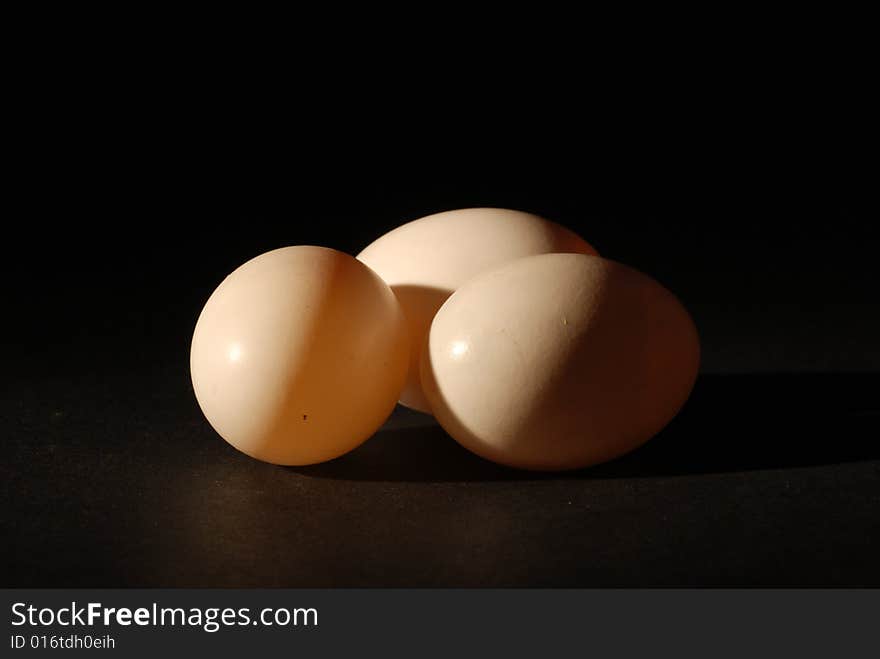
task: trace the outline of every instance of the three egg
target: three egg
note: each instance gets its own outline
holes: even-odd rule
[[[599,257],[591,245],[567,229],[535,215],[502,209],[466,209],[433,215],[403,225],[376,240],[355,258],[334,250],[308,246],[281,248],[254,258],[229,275],[209,298],[196,324],[191,351],[191,373],[197,400],[210,423],[226,441],[250,456],[275,464],[306,465],[338,457],[368,439],[388,417],[396,402],[431,414],[458,443],[481,456],[513,467],[543,470],[575,469],[606,461],[636,448],[664,428],[687,400],[699,367],[699,340],[692,320],[678,300],[657,282],[629,267]]]

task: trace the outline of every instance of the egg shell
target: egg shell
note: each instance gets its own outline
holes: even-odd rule
[[[282,465],[304,465],[332,459],[354,448],[372,435],[393,410],[407,371],[409,355],[407,328],[400,306],[390,288],[366,266],[349,255],[324,247],[296,246],[270,251],[249,261],[230,274],[211,295],[197,321],[191,345],[191,377],[197,400],[209,422],[226,441],[253,458]]]
[[[430,406],[422,391],[419,375],[419,363],[433,317],[439,308],[454,291],[474,276],[525,256],[555,252],[596,254],[593,247],[570,230],[538,216],[518,211],[494,208],[469,208],[438,213],[405,224],[383,235],[364,249],[357,257],[381,276],[397,295],[408,322],[411,342],[410,368],[400,401],[403,405],[430,414]]]
[[[505,465],[532,470],[558,470],[582,468],[623,455],[650,439],[674,417],[691,393],[699,367],[699,338],[692,319],[676,297],[653,279],[625,265],[591,255],[549,254],[524,258],[473,279],[453,294],[436,314],[421,365],[422,384],[436,419],[453,438],[476,454]]]

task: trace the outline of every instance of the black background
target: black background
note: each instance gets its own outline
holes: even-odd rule
[[[164,84],[123,75],[76,79],[58,62],[48,98],[23,100],[28,119],[13,175],[5,255],[7,357],[3,407],[5,583],[22,586],[745,585],[876,585],[880,516],[877,373],[880,368],[875,147],[866,90],[858,76],[756,67],[749,76],[715,63],[674,82],[656,72],[653,86],[629,78],[608,90],[576,77],[564,84],[457,87],[452,79],[422,88],[357,86],[327,104],[317,90],[287,87],[244,103],[245,92],[184,76]],[[428,421],[399,412],[386,430],[352,455],[322,466],[289,470],[252,462],[223,444],[200,415],[188,382],[188,343],[201,306],[227,272],[263,251],[290,244],[321,244],[355,254],[382,233],[406,221],[445,209],[494,205],[533,212],[575,229],[603,254],[649,273],[675,292],[695,316],[704,346],[703,376],[687,409],[662,435],[632,456],[593,471],[549,477],[502,470],[471,457]]]
[[[7,295],[25,312],[7,328],[25,348],[23,368],[28,371],[49,354],[48,368],[112,368],[182,359],[200,307],[229,270],[263,251],[290,244],[319,244],[355,254],[384,232],[404,222],[438,211],[475,206],[509,207],[536,213],[575,229],[606,256],[644,270],[678,294],[695,316],[704,342],[704,370],[711,372],[875,370],[879,368],[877,295],[875,170],[865,103],[859,96],[836,100],[839,111],[807,105],[809,98],[769,96],[745,100],[733,93],[710,104],[704,97],[683,96],[677,109],[639,105],[589,114],[587,107],[561,104],[504,113],[504,104],[455,109],[454,124],[444,107],[414,123],[373,121],[370,116],[288,118],[289,130],[242,121],[230,137],[232,117],[207,115],[195,109],[170,118],[139,107],[97,118],[77,114],[60,124],[46,123],[10,182],[24,203],[11,211],[5,266],[11,268]]]

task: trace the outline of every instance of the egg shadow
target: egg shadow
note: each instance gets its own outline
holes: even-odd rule
[[[685,408],[665,429],[644,446],[617,460],[578,471],[545,473],[516,470],[486,461],[461,447],[430,417],[399,406],[385,425],[362,446],[341,458],[317,465],[287,468],[301,474],[321,478],[366,481],[453,482],[658,477],[796,467],[880,459],[880,407],[876,395],[880,388],[880,374],[824,374],[788,374],[701,375]]]

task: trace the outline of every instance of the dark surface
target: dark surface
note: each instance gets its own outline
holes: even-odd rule
[[[544,586],[880,585],[880,411],[876,405],[880,375],[703,375],[686,409],[659,437],[621,460],[577,473],[547,475],[513,471],[485,462],[462,449],[428,418],[399,408],[382,431],[357,450],[331,463],[302,468],[283,468],[254,461],[232,449],[213,432],[198,410],[185,371],[155,369],[147,375],[102,375],[23,380],[5,387],[0,404],[4,458],[0,466],[2,489],[2,584],[6,586]]]

